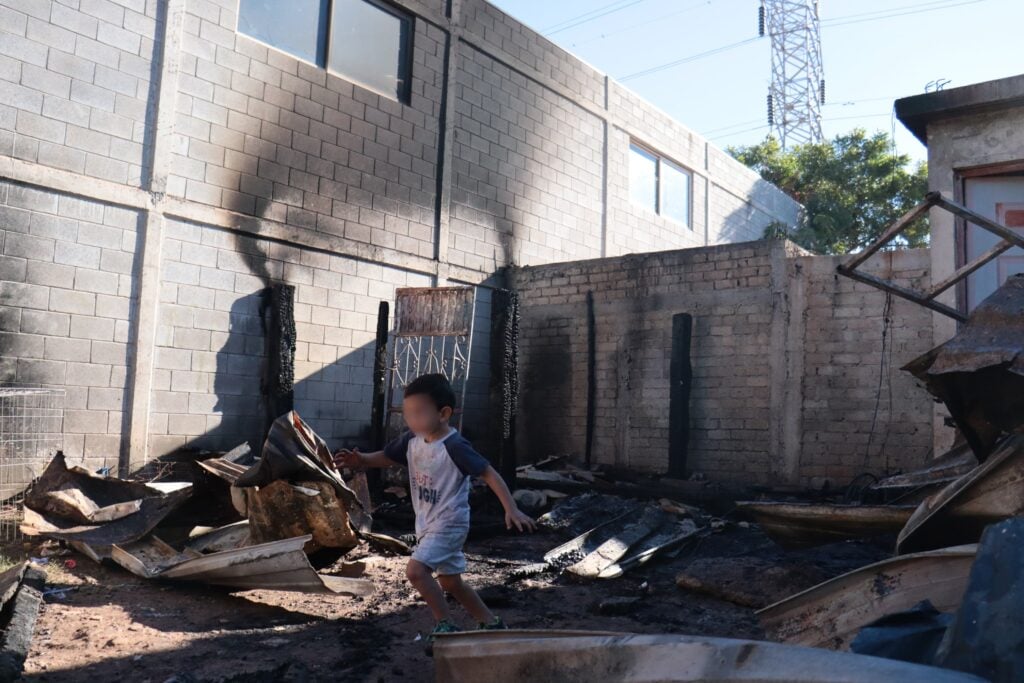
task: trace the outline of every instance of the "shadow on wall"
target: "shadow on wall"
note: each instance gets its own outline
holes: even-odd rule
[[[154,458],[182,448],[189,450],[227,450],[246,440],[258,450],[271,419],[281,411],[269,407],[264,375],[271,359],[274,334],[267,327],[273,319],[267,307],[271,286],[281,283],[295,284],[299,313],[294,408],[333,446],[350,445],[369,446],[375,341],[362,325],[375,328],[378,301],[367,296],[365,280],[354,285],[345,278],[363,278],[362,274],[331,273],[330,297],[353,303],[361,313],[341,311],[308,304],[312,277],[320,280],[320,271],[288,271],[300,252],[298,247],[239,233],[205,227],[216,234],[211,239],[246,272],[237,274],[229,288],[217,293],[217,309],[230,306],[230,311],[208,310],[196,301],[190,309],[197,318],[213,321],[209,352],[192,352],[190,375],[205,374],[194,387],[170,385],[173,391],[190,391],[187,409],[158,406],[157,432],[153,434]],[[489,369],[487,362],[489,291],[477,289],[479,311],[471,367],[472,385],[465,404],[470,408],[465,427],[468,434],[481,433],[487,405],[480,406],[480,393],[486,400]],[[181,353],[176,327],[168,352]],[[316,318],[323,312],[333,313],[333,324]],[[352,319],[358,331],[354,340],[348,340]],[[161,411],[168,411],[166,436],[159,428],[165,418]],[[160,316],[165,323],[174,324],[169,316]],[[190,329],[186,328],[181,338],[187,341]],[[286,260],[278,250],[292,254]],[[313,256],[326,254],[309,249]]]

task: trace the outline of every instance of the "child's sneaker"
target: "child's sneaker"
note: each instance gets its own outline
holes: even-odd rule
[[[425,651],[428,656],[432,656],[434,643],[438,634],[455,633],[461,631],[458,627],[447,619],[439,621],[425,640]]]
[[[479,623],[478,630],[507,630],[507,626],[499,616],[495,616],[493,620],[489,623]]]

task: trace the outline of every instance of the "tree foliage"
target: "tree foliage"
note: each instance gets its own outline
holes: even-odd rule
[[[805,212],[800,224],[789,230],[789,238],[812,252],[827,254],[842,254],[857,250],[872,242],[893,221],[924,199],[927,188],[927,169],[923,163],[912,166],[908,155],[894,154],[890,136],[884,131],[869,135],[861,128],[826,142],[806,144],[785,151],[774,137],[769,137],[759,144],[727,150],[736,158],[759,173],[764,179],[774,184],[804,206]],[[916,247],[929,244],[927,218],[920,218],[906,230],[897,246]],[[778,236],[780,226],[772,224],[766,232],[766,236]]]

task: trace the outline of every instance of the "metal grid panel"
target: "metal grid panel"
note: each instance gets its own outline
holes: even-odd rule
[[[19,537],[18,527],[22,514],[22,503],[26,489],[41,473],[55,453],[63,447],[63,426],[65,393],[63,389],[38,386],[0,384],[0,541],[9,542]]]

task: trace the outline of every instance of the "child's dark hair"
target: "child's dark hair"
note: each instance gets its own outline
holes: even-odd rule
[[[415,395],[426,395],[431,398],[438,410],[448,407],[455,409],[456,405],[456,398],[455,393],[448,379],[443,374],[426,374],[416,378],[405,387],[404,397]]]

